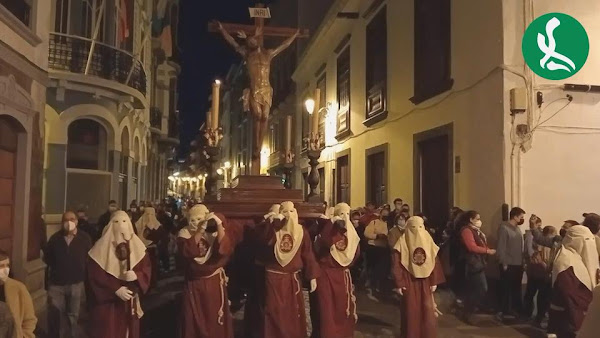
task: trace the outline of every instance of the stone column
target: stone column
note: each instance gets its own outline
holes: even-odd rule
[[[121,159],[121,151],[111,150],[109,152],[109,163],[112,163],[112,166],[107,169],[112,173],[111,191],[110,194],[110,199],[120,202],[119,189],[119,179]]]

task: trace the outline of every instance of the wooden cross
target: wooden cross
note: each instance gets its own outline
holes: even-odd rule
[[[264,18],[255,18],[254,21],[255,21],[254,25],[249,25],[229,23],[222,23],[223,28],[230,34],[234,34],[241,31],[245,33],[249,37],[254,35],[257,29],[262,29],[262,35],[256,40],[262,48],[263,44],[263,36],[274,37],[289,37],[295,34],[297,30],[296,28],[265,26],[264,23]],[[219,32],[218,25],[214,22],[210,22],[208,26],[209,32]],[[300,30],[299,38],[305,38],[309,37],[309,29]],[[257,4],[256,7],[260,8],[264,7],[264,4]]]

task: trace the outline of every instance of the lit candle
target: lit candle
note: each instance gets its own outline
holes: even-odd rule
[[[220,97],[219,99],[220,90],[219,92],[220,86],[220,82],[221,81],[217,80],[213,83],[212,92],[212,111],[211,128],[215,131],[218,127],[219,111],[219,107]]]
[[[314,94],[314,111],[312,115],[312,132],[316,134],[318,134],[319,130],[319,119],[320,99],[320,89],[316,87]]]
[[[292,143],[292,116],[290,115],[289,114],[286,118],[286,149],[285,147],[286,153],[290,151],[291,151]]]

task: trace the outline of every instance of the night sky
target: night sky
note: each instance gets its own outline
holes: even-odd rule
[[[248,7],[252,7],[258,2],[254,0],[212,0],[208,1],[194,0],[180,0],[180,24],[178,32],[178,44],[181,51],[181,65],[182,69],[179,79],[179,102],[180,118],[182,123],[180,156],[185,156],[189,149],[189,144],[193,140],[205,118],[205,114],[208,108],[208,98],[211,92],[211,82],[218,77],[224,77],[232,63],[242,60],[218,33],[208,33],[207,26],[209,21],[216,19],[223,22],[253,23],[249,16]],[[276,2],[264,0],[260,2],[268,4]]]

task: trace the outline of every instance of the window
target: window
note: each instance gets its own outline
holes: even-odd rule
[[[80,27],[80,32],[68,32],[71,34],[80,35],[91,39],[93,38],[95,25],[97,24],[98,18],[102,4],[102,0],[85,0],[81,1],[71,1],[71,8],[74,13],[80,12],[81,16],[78,18],[73,17],[72,19],[80,20],[80,24],[70,25],[72,28]],[[104,39],[105,19],[105,15],[102,15],[100,22],[100,28],[96,37],[97,41],[105,42]],[[104,14],[108,13],[105,5]],[[79,6],[79,11],[74,10]]]
[[[383,7],[373,18],[366,28],[366,48],[366,95],[367,101],[365,125],[369,126],[386,118],[386,103],[387,81],[387,32],[386,7]]]
[[[20,21],[24,24],[29,27],[30,25],[31,6],[28,1],[24,0],[0,0],[0,5],[4,7],[14,15]]]
[[[414,0],[414,6],[415,10],[414,33],[414,96],[410,99],[415,105],[450,89],[454,83],[451,77],[451,0]]]
[[[349,135],[350,129],[350,47],[347,47],[339,56],[337,60],[337,99],[339,106],[337,117],[337,139],[339,140]]]
[[[306,151],[308,148],[308,141],[310,129],[310,116],[304,107],[304,103],[309,96],[305,94],[305,98],[302,102],[302,151]]]
[[[366,190],[367,194],[366,197],[367,201],[373,202],[377,207],[387,203],[387,193],[386,188],[387,184],[386,169],[386,154],[387,144],[366,150],[367,165],[366,172],[367,176],[366,179]]]
[[[68,168],[88,169],[97,170],[106,170],[107,148],[107,135],[105,130],[98,122],[87,119],[81,119],[70,124],[68,130],[67,163]]]
[[[67,34],[69,33],[68,25],[69,23],[69,19],[70,5],[69,7],[70,0],[56,0],[55,17],[55,32]]]
[[[319,109],[320,112],[319,117],[319,124],[320,142],[321,148],[325,148],[325,134],[326,112],[325,110],[321,110],[327,106],[326,83],[326,74],[324,74],[317,80],[317,88],[320,89],[320,95],[319,102],[320,106],[314,109]]]
[[[337,179],[336,203],[350,203],[350,178],[349,155],[344,155],[346,156],[339,157],[336,164],[337,168],[336,170],[337,174],[336,181]]]
[[[319,178],[319,186],[317,190],[319,191],[320,196],[322,200],[325,200],[325,193],[326,181],[325,172],[324,168],[320,168],[319,170],[318,168]]]

